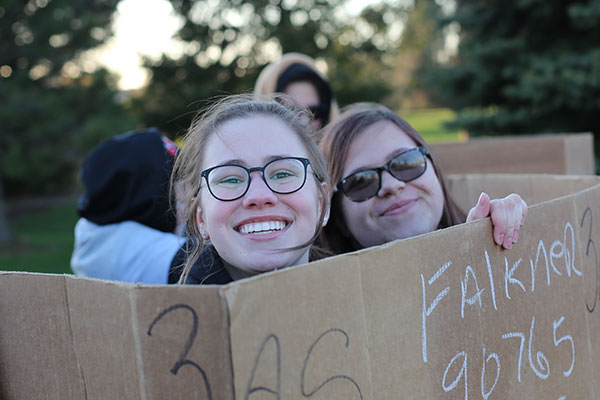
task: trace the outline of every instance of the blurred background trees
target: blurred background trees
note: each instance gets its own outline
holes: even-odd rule
[[[454,125],[474,135],[587,131],[600,132],[600,42],[600,0],[520,0],[498,1],[468,0],[406,0],[370,1],[358,12],[350,13],[348,0],[168,0],[183,23],[176,35],[182,47],[181,54],[144,59],[150,78],[144,88],[124,93],[118,86],[117,76],[89,62],[85,52],[107,41],[113,33],[112,20],[120,0],[30,0],[26,1],[4,0],[0,6],[0,179],[5,196],[62,192],[73,188],[79,164],[87,151],[106,138],[131,129],[155,126],[174,139],[188,127],[193,116],[212,96],[251,91],[260,69],[283,53],[294,51],[310,54],[325,67],[341,105],[359,101],[379,101],[395,109],[446,106],[459,112]]]
[[[531,134],[547,132],[595,132],[596,149],[600,148],[600,44],[600,0],[525,0],[501,1],[455,0],[452,9],[440,19],[440,29],[455,32],[460,39],[457,54],[445,63],[432,63],[422,75],[427,83],[428,93],[439,103],[447,105],[459,112],[454,125],[466,130],[472,135]]]
[[[79,160],[91,146],[120,130],[129,129],[134,125],[126,110],[115,101],[116,81],[106,70],[85,71],[82,60],[77,59],[83,51],[99,45],[111,34],[110,21],[118,0],[96,0],[82,1],[60,0],[41,0],[24,2],[15,0],[4,0],[0,7],[0,169],[5,195],[50,193],[64,190],[72,186]]]
[[[310,55],[327,64],[327,72],[338,98],[342,104],[358,101],[381,101],[393,92],[392,79],[393,65],[402,27],[411,6],[381,2],[366,8],[356,17],[344,10],[347,0],[253,0],[249,1],[231,0],[171,0],[174,9],[184,22],[176,37],[184,43],[185,52],[177,60],[164,56],[158,60],[146,60],[145,64],[153,76],[146,90],[146,95],[133,99],[132,106],[135,113],[145,123],[153,125],[172,135],[176,135],[188,127],[194,112],[202,105],[197,103],[216,95],[252,91],[257,75],[267,63],[278,58],[281,54],[294,51]]]
[[[156,126],[173,139],[179,136],[189,125],[194,114],[212,96],[251,91],[257,75],[266,64],[286,52],[296,51],[312,55],[325,67],[341,105],[357,101],[382,101],[393,107],[399,106],[401,100],[395,90],[399,81],[395,79],[402,29],[413,9],[410,1],[372,3],[358,15],[348,13],[345,0],[171,0],[172,7],[183,23],[176,35],[184,50],[178,57],[146,58],[145,65],[151,76],[146,87],[124,94],[117,86],[117,77],[87,60],[86,52],[107,41],[112,35],[112,22],[119,0],[93,0],[84,2],[67,0],[6,0],[0,7],[0,174],[6,196],[53,193],[67,190],[73,186],[80,161],[91,148],[108,137],[138,127]]]

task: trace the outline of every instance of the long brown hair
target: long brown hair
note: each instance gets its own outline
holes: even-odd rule
[[[315,133],[310,124],[310,117],[307,110],[299,106],[288,96],[279,94],[267,96],[259,99],[244,94],[228,96],[218,99],[209,107],[196,117],[184,138],[184,145],[178,155],[174,167],[171,182],[171,189],[176,191],[182,217],[185,222],[185,235],[188,239],[186,259],[180,281],[184,283],[191,268],[205,245],[196,218],[197,211],[200,206],[197,194],[202,182],[201,172],[207,143],[211,136],[218,133],[221,126],[231,120],[259,115],[273,116],[283,121],[298,137],[308,153],[314,177],[321,195],[321,213],[313,236],[309,241],[288,250],[292,250],[310,246],[320,234],[325,216],[330,206],[330,196],[320,183],[326,183],[328,188],[331,187],[326,161],[314,139]],[[312,259],[321,258],[325,253],[313,246],[310,254]]]
[[[394,112],[382,105],[374,103],[357,103],[344,109],[339,119],[323,129],[320,146],[328,163],[328,167],[333,185],[342,180],[344,167],[347,161],[351,143],[368,127],[379,121],[388,121],[396,125],[413,140],[419,146],[427,146],[426,142],[418,132],[406,121]],[[337,254],[353,251],[362,248],[349,231],[341,209],[341,200],[342,193],[334,193],[331,204],[331,214],[329,222],[324,229],[320,240],[324,246]],[[455,225],[464,222],[466,216],[459,209],[446,190],[445,181],[434,156],[430,151],[428,157],[442,188],[444,200],[444,208],[438,229]]]

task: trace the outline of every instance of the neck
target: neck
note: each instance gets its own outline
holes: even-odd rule
[[[269,271],[252,271],[244,270],[232,265],[226,261],[222,258],[221,258],[225,270],[233,280],[237,280],[257,275],[263,273],[281,269],[293,266],[304,264],[309,262],[309,248],[304,251],[304,252],[296,261],[290,264],[275,268]]]
[[[253,273],[249,271],[242,270],[236,267],[235,267],[223,260],[224,267],[226,271],[231,277],[233,280],[237,280],[253,276],[257,274],[258,273]]]

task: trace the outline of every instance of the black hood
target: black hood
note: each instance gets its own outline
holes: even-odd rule
[[[305,65],[296,63],[289,66],[279,77],[276,84],[276,92],[284,92],[285,88],[291,83],[308,81],[316,88],[320,101],[321,105],[325,108],[322,112],[324,119],[321,124],[326,125],[329,121],[329,117],[333,93],[329,83],[324,80],[317,72]]]
[[[103,225],[131,220],[165,232],[174,232],[176,224],[175,213],[170,209],[169,194],[169,181],[174,159],[174,144],[162,136],[157,129],[151,128],[145,131],[131,132],[117,136],[103,143],[91,151],[84,161],[81,171],[81,177],[84,187],[84,192],[78,203],[78,211],[79,215],[99,225]]]

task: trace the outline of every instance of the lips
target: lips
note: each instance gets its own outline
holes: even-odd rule
[[[403,213],[407,211],[416,203],[417,199],[411,199],[407,200],[404,200],[396,202],[391,205],[384,210],[380,215],[382,216],[395,215]]]

